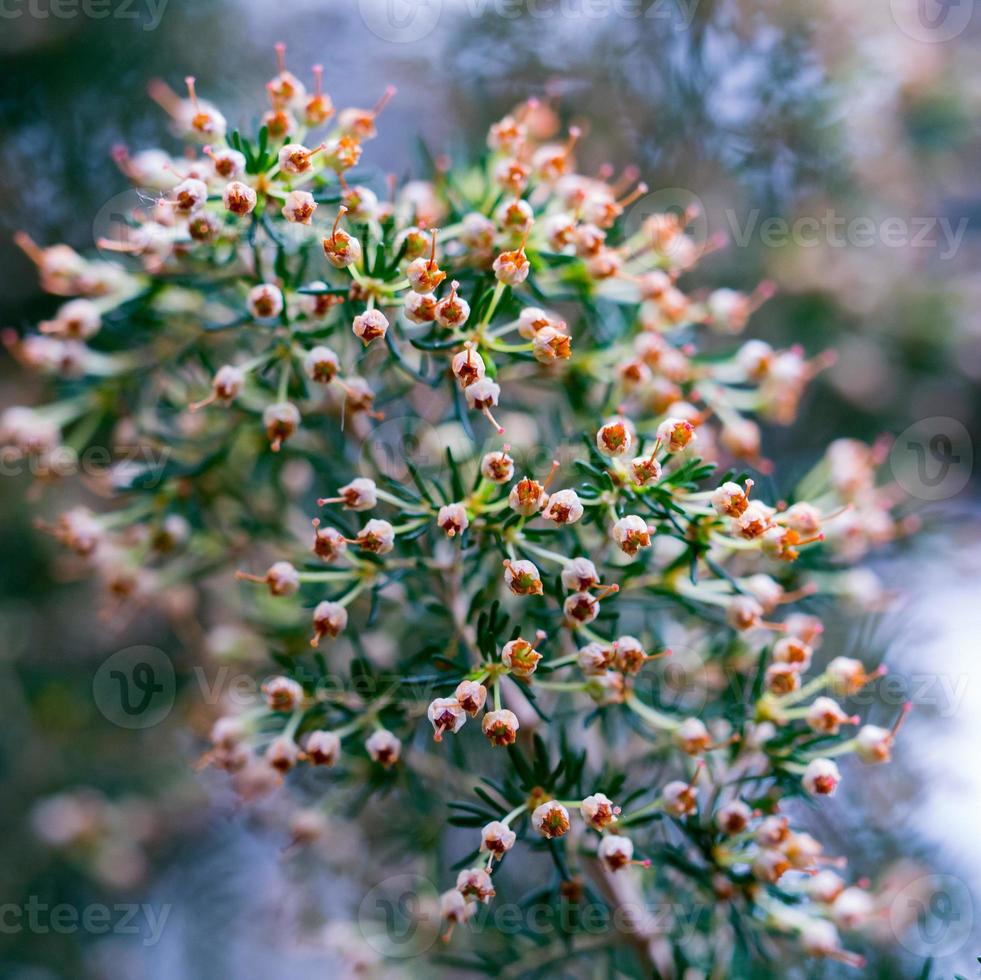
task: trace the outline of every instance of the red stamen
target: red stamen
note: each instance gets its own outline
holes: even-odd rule
[[[629,165],[624,170],[616,182],[611,187],[614,196],[618,196],[626,191],[627,188],[638,179],[641,170],[635,165]]]
[[[913,707],[912,701],[907,701],[902,706],[900,714],[892,726],[890,734],[894,740],[905,721]]]
[[[616,202],[617,206],[622,209],[627,207],[648,192],[649,188],[646,183],[642,182],[637,185],[635,189],[623,198]]]
[[[343,216],[347,213],[348,208],[342,204],[339,209],[333,225],[331,236],[331,241],[336,247],[336,237],[339,224]]]
[[[487,405],[481,408],[482,413],[494,427],[499,435],[503,434],[505,430],[498,422]]]
[[[216,392],[212,391],[207,397],[199,401],[190,403],[188,406],[188,410],[193,413],[213,403],[217,400],[218,396]]]
[[[383,94],[371,111],[371,116],[377,116],[381,112],[396,93],[397,89],[392,85],[388,85]]]
[[[196,93],[195,83],[196,81],[193,76],[187,76],[185,79],[185,84],[187,85],[189,96],[196,113],[200,113],[200,109]]]
[[[41,265],[43,261],[44,255],[43,249],[40,248],[26,232],[18,231],[13,238],[15,242],[35,264]]]

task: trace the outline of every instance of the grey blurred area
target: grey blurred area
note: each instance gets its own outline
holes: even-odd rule
[[[772,277],[780,291],[754,321],[754,330],[775,343],[838,349],[838,363],[821,377],[794,428],[768,433],[777,489],[790,486],[832,436],[899,435],[934,419],[953,419],[962,426],[942,460],[956,456],[954,490],[921,493],[925,531],[919,541],[884,559],[877,570],[900,599],[886,616],[842,620],[828,640],[908,680],[872,710],[874,722],[887,724],[905,699],[916,705],[892,767],[867,771],[846,763],[844,791],[814,821],[830,846],[871,879],[896,866],[926,883],[909,897],[925,905],[918,927],[870,951],[869,976],[917,976],[932,956],[943,976],[975,976],[981,948],[981,856],[975,819],[981,792],[981,682],[977,662],[980,512],[972,462],[981,413],[979,103],[981,14],[966,0],[938,21],[907,0],[689,0],[510,2],[503,0],[109,0],[7,0],[0,15],[0,270],[0,326],[21,330],[54,309],[11,237],[21,228],[39,242],[90,248],[99,209],[128,186],[109,158],[113,145],[176,147],[162,113],[145,95],[153,77],[179,88],[188,74],[236,127],[254,128],[277,41],[286,41],[289,68],[305,79],[318,61],[336,106],[371,106],[390,82],[399,88],[364,156],[381,192],[385,175],[419,176],[431,155],[474,158],[489,123],[533,93],[585,129],[581,159],[585,170],[636,165],[661,201],[698,200],[704,209],[704,236],[724,234],[730,243],[698,269],[705,284],[744,286]],[[53,548],[31,529],[31,487],[25,478],[0,479],[0,708],[4,720],[0,737],[0,906],[92,907],[136,906],[138,931],[25,927],[23,918],[0,918],[0,978],[318,977],[347,974],[345,923],[355,919],[367,884],[358,878],[357,837],[338,818],[326,862],[284,859],[289,840],[275,816],[238,807],[220,780],[193,772],[194,684],[166,620],[152,617],[117,628],[89,627],[93,597],[59,575]],[[136,643],[174,649],[183,708],[153,730],[126,732],[108,724],[91,703],[92,678],[107,655]],[[43,802],[62,792],[84,794],[69,809],[103,828],[80,855],[45,845]],[[0,354],[3,404],[34,398],[34,382]],[[377,961],[358,965],[395,976],[433,974],[421,962]],[[785,975],[836,976],[834,965],[788,966]]]

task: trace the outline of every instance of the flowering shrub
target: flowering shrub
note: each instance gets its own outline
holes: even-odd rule
[[[490,128],[487,155],[471,168],[436,160],[431,182],[411,181],[380,200],[359,164],[392,89],[371,109],[334,110],[317,67],[312,93],[280,63],[257,134],[232,130],[189,80],[186,99],[159,82],[150,91],[192,146],[184,156],[119,149],[115,159],[143,200],[95,259],[19,236],[49,293],[70,298],[30,336],[5,338],[19,362],[52,378],[53,398],[38,408],[7,408],[0,423],[7,460],[26,460],[43,481],[93,444],[152,446],[160,465],[124,461],[88,484],[116,502],[100,511],[74,506],[43,527],[99,577],[114,605],[204,606],[207,582],[240,579],[237,613],[264,638],[277,665],[256,708],[217,719],[208,756],[249,799],[276,791],[291,771],[330,768],[325,805],[356,815],[372,797],[394,792],[406,841],[437,858],[444,953],[460,947],[453,962],[494,972],[521,968],[525,957],[615,956],[616,969],[636,976],[723,969],[793,943],[808,955],[858,963],[839,933],[869,929],[882,906],[871,886],[846,884],[814,838],[791,824],[792,797],[833,797],[841,777],[835,758],[851,752],[870,765],[888,761],[897,728],[866,725],[844,702],[879,674],[852,658],[817,654],[830,600],[876,605],[884,598],[871,574],[848,566],[907,529],[892,491],[877,482],[881,448],[840,440],[784,500],[763,500],[749,472],[769,474],[757,421],[792,423],[808,381],[828,358],[736,338],[773,290],[765,282],[749,294],[699,286],[699,260],[722,243],[690,238],[691,213],[638,215],[629,206],[648,191],[632,173],[583,176],[574,165],[579,129],[559,138],[555,111],[532,98]],[[572,910],[571,925],[544,947],[460,928],[505,890],[500,873],[523,850],[552,863],[533,900]],[[576,909],[588,902],[632,912],[597,945],[576,946]],[[424,421],[424,452],[380,460],[380,420],[403,436]],[[322,833],[321,798],[294,821],[299,841]],[[694,908],[694,936],[651,908]],[[434,830],[433,812],[466,832],[470,850]]]

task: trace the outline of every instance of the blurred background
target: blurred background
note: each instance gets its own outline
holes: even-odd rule
[[[888,724],[906,699],[916,706],[891,767],[861,771],[846,762],[844,790],[813,820],[831,853],[847,855],[857,875],[920,880],[902,901],[918,902],[919,920],[870,956],[869,975],[917,977],[932,957],[936,976],[977,976],[981,944],[981,846],[976,815],[981,796],[981,520],[972,456],[981,412],[981,155],[981,17],[972,0],[536,0],[291,0],[7,0],[0,17],[4,85],[0,99],[0,327],[23,329],[55,308],[11,238],[21,228],[38,241],[90,249],[100,214],[128,185],[108,159],[112,145],[176,147],[163,114],[145,95],[153,77],[179,88],[188,73],[235,127],[253,128],[279,40],[287,42],[289,68],[305,79],[318,61],[336,106],[371,106],[390,82],[399,90],[364,158],[379,174],[424,175],[428,154],[474,157],[489,123],[534,93],[586,130],[580,161],[585,172],[636,163],[653,192],[636,206],[651,211],[699,202],[701,238],[725,234],[729,245],[698,267],[704,284],[746,287],[770,277],[780,290],[755,318],[750,332],[780,344],[838,350],[837,364],[819,378],[795,427],[768,433],[776,491],[791,485],[833,436],[895,436],[890,462],[900,487],[921,503],[925,534],[877,561],[876,570],[898,599],[886,615],[856,615],[835,624],[827,645],[890,668],[869,717]],[[355,916],[366,888],[355,867],[281,860],[289,839],[274,811],[237,808],[218,778],[192,770],[203,680],[165,616],[102,624],[91,591],[63,575],[53,545],[31,529],[38,495],[27,476],[0,479],[0,781],[0,977],[329,977],[358,958],[341,923]],[[152,726],[127,730],[99,709],[97,692],[111,656],[131,657],[134,645],[165,651],[176,708]],[[0,354],[2,404],[31,403],[34,383]],[[106,908],[110,929],[95,921],[58,924],[40,910],[30,926],[33,907]],[[229,630],[207,638],[216,661],[257,656]],[[833,976],[834,964],[782,967],[782,975]],[[39,507],[55,513],[64,499],[46,489]],[[138,910],[122,928],[122,902]],[[420,967],[388,963],[392,976]]]

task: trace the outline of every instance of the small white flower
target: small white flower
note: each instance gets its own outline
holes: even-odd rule
[[[587,592],[577,592],[568,596],[563,603],[563,612],[568,622],[572,624],[587,625],[595,620],[600,610],[600,603],[598,599]]]
[[[202,180],[190,178],[183,181],[175,187],[172,193],[175,208],[183,214],[188,215],[195,213],[205,206],[207,202],[208,191],[207,186]]]
[[[450,294],[436,303],[433,312],[433,317],[438,324],[448,330],[460,328],[470,316],[470,306],[463,298],[458,296],[456,291],[460,283],[453,282]]]
[[[380,555],[385,554],[393,550],[395,541],[395,529],[388,521],[377,519],[370,519],[358,534],[356,539],[358,546],[372,553]]]
[[[482,828],[481,837],[480,851],[489,853],[499,858],[512,848],[516,840],[516,834],[506,825],[500,821],[495,820],[488,823]]]
[[[845,883],[839,875],[829,869],[822,869],[807,880],[807,892],[815,901],[827,904],[832,903],[845,887]]]
[[[689,755],[699,755],[708,749],[711,744],[711,737],[705,724],[697,718],[689,717],[682,722],[674,731],[672,737],[676,745]]]
[[[548,326],[554,329],[560,321],[556,320],[543,310],[535,307],[523,308],[517,322],[519,334],[525,339],[532,340],[537,332],[541,329]]]
[[[451,362],[451,371],[464,389],[478,381],[485,376],[486,369],[483,359],[473,348],[472,343],[467,343],[464,349],[455,354]]]
[[[577,656],[577,662],[583,673],[587,676],[598,676],[605,673],[613,661],[613,651],[608,647],[604,647],[598,643],[592,642],[579,649]]]
[[[454,693],[454,700],[473,718],[483,707],[487,697],[487,689],[483,684],[472,680],[463,680],[457,686]]]
[[[352,329],[354,333],[366,347],[375,340],[384,338],[389,328],[389,321],[379,309],[371,309],[355,317],[353,323]]]
[[[839,732],[841,725],[856,720],[847,715],[837,702],[831,698],[824,696],[818,696],[808,708],[805,721],[813,731],[829,735],[835,735]]]
[[[98,306],[89,299],[79,298],[70,301],[61,306],[50,325],[52,329],[45,331],[46,324],[42,325],[42,331],[55,333],[63,338],[86,340],[98,333],[102,324],[102,319]]]
[[[752,817],[752,810],[743,800],[735,800],[719,808],[715,815],[715,823],[719,830],[726,834],[738,834],[745,830]]]
[[[472,898],[483,903],[488,902],[496,894],[491,878],[487,871],[481,868],[461,869],[458,875],[456,889],[466,898]]]
[[[482,722],[482,732],[493,745],[500,747],[512,744],[516,741],[519,724],[517,716],[511,711],[506,709],[485,712]]]
[[[262,684],[262,692],[270,709],[274,711],[291,712],[302,703],[304,696],[303,688],[299,683],[291,678],[279,675],[268,679]]]
[[[461,729],[467,718],[467,714],[455,698],[436,698],[429,704],[427,716],[434,729],[434,741],[441,742],[444,732],[456,733]]]
[[[630,464],[630,472],[633,479],[641,487],[660,479],[662,472],[662,466],[652,453],[651,455],[635,457]]]
[[[246,725],[240,718],[232,716],[225,716],[216,720],[211,729],[210,738],[213,745],[226,749],[231,749],[241,743],[248,733],[248,729]]]
[[[599,583],[599,575],[594,563],[585,557],[576,557],[567,562],[561,573],[561,580],[563,585],[567,590],[575,592],[585,591]]]
[[[257,193],[253,188],[237,180],[233,180],[227,184],[223,191],[222,197],[224,206],[227,211],[239,216],[249,215],[255,208],[257,204]]]
[[[595,793],[585,798],[581,805],[581,812],[584,820],[593,829],[601,831],[615,823],[620,812],[620,808],[614,805],[610,799],[603,793]]]
[[[677,817],[695,813],[697,806],[697,788],[688,783],[678,780],[667,783],[662,792],[664,810]]]
[[[410,291],[405,294],[403,302],[403,311],[408,320],[414,323],[420,324],[435,321],[437,300],[431,293],[423,294]]]
[[[837,958],[841,952],[841,941],[837,930],[831,922],[823,919],[808,919],[801,925],[800,936],[801,945],[805,952],[812,956]]]
[[[778,663],[782,663],[794,666],[799,671],[806,671],[810,665],[812,657],[812,650],[810,646],[795,636],[783,636],[774,644],[773,655],[773,660]]]
[[[289,222],[298,224],[309,225],[318,206],[312,194],[306,191],[294,190],[287,195],[282,210],[282,214]]]
[[[265,754],[266,761],[276,770],[282,773],[289,772],[297,763],[299,756],[299,748],[292,738],[282,736],[273,740],[267,748]]]
[[[611,835],[603,836],[597,850],[598,856],[604,863],[610,871],[616,872],[629,866],[632,862],[634,849],[632,841],[627,837]]]
[[[853,930],[863,925],[871,919],[875,909],[874,902],[869,893],[859,887],[848,887],[839,893],[832,903],[830,912],[835,925],[842,929]]]
[[[308,761],[313,765],[333,766],[339,757],[341,750],[341,740],[338,735],[333,732],[325,730],[318,730],[309,734],[304,745],[304,750]]]
[[[246,157],[238,151],[227,147],[216,150],[212,150],[209,154],[216,176],[227,180],[235,177],[243,173],[246,167]]]
[[[785,854],[780,850],[774,848],[764,847],[758,850],[752,862],[752,873],[758,880],[774,884],[790,869],[791,865]]]
[[[840,772],[835,762],[829,759],[819,758],[811,761],[807,766],[802,778],[802,783],[806,791],[812,795],[834,795],[841,778]]]
[[[555,491],[549,497],[548,502],[542,512],[542,517],[559,525],[576,523],[583,517],[584,507],[575,490],[571,489]]]
[[[634,556],[643,548],[651,546],[651,535],[646,521],[638,515],[628,515],[617,520],[612,529],[612,538],[627,555]]]
[[[775,847],[785,842],[790,835],[788,818],[778,815],[772,815],[763,819],[755,832],[755,840],[763,847]]]
[[[314,523],[315,531],[313,551],[316,555],[326,562],[333,562],[346,551],[348,543],[343,534],[335,528],[327,526],[320,526],[320,521],[315,519]]]
[[[339,488],[338,493],[345,510],[364,511],[369,510],[377,505],[377,487],[374,481],[368,478],[355,478],[349,483]]]
[[[553,800],[541,804],[532,813],[532,824],[535,830],[548,840],[564,836],[570,828],[570,820],[568,810],[557,801]]]
[[[251,315],[258,320],[271,320],[277,318],[281,313],[284,307],[283,295],[279,288],[271,284],[265,283],[253,287],[248,294],[248,308]]]
[[[263,423],[273,451],[278,452],[284,441],[294,434],[301,421],[300,414],[296,406],[288,402],[270,404],[263,412]]]
[[[386,768],[390,767],[398,761],[401,751],[401,741],[389,731],[384,729],[380,729],[373,732],[366,740],[365,747],[371,759]]]
[[[511,489],[508,496],[508,503],[512,510],[523,516],[529,517],[535,514],[545,506],[548,500],[548,495],[543,485],[529,477],[525,477],[514,485]]]
[[[800,686],[800,674],[799,669],[796,665],[788,663],[773,663],[767,667],[764,676],[764,684],[767,690],[777,696],[783,696],[798,690]]]
[[[311,158],[314,153],[300,143],[287,143],[280,149],[278,158],[279,168],[284,174],[295,175],[302,174],[311,168]]]
[[[538,569],[530,560],[519,560],[512,562],[508,560],[505,564],[505,583],[512,592],[517,595],[542,595],[543,587]]]
[[[532,341],[534,358],[540,363],[548,364],[558,360],[568,360],[572,355],[571,340],[568,334],[551,326],[546,326],[537,331]]]
[[[861,662],[853,658],[837,657],[830,661],[826,669],[829,687],[832,692],[841,695],[850,695],[855,693],[863,687],[872,677],[866,672]]]
[[[759,602],[750,596],[742,595],[737,595],[730,600],[726,608],[726,619],[729,625],[740,631],[746,631],[760,624],[763,613],[763,609]]]
[[[634,441],[633,429],[625,418],[614,418],[603,424],[597,432],[596,443],[598,450],[604,455],[612,457],[620,457],[626,455],[630,450]]]
[[[461,223],[462,227],[458,239],[469,249],[482,252],[490,251],[496,230],[494,223],[484,215],[476,212],[468,212],[463,218]]]
[[[659,425],[656,434],[657,438],[669,453],[676,453],[681,451],[689,445],[696,437],[694,427],[690,421],[676,417],[669,417]]]
[[[884,763],[890,761],[894,738],[893,732],[888,729],[873,725],[865,725],[857,732],[855,751],[859,759],[868,764]]]
[[[289,596],[294,594],[298,591],[300,583],[298,571],[290,562],[280,561],[274,563],[267,571],[265,580],[272,594],[276,596]]]
[[[494,260],[492,267],[498,281],[511,286],[518,286],[526,280],[530,271],[530,264],[523,250],[519,248],[518,250],[501,252]]]
[[[613,645],[614,658],[617,668],[625,674],[632,675],[637,674],[650,658],[645,648],[637,638],[630,635],[620,635]]]
[[[500,228],[520,235],[531,229],[534,223],[534,213],[532,207],[525,200],[518,198],[512,198],[503,200],[494,213],[494,218]]]
[[[335,638],[346,628],[348,621],[348,613],[345,607],[336,602],[322,601],[316,607],[313,614],[314,636],[310,644],[316,646],[325,637]]]
[[[469,407],[482,413],[500,434],[505,431],[496,420],[490,410],[499,404],[500,388],[498,384],[485,376],[468,385],[464,390],[464,395]]]
[[[528,678],[534,673],[542,655],[536,650],[532,644],[520,637],[519,637],[504,644],[501,655],[502,661],[511,671],[516,676],[522,678]]]
[[[711,496],[711,504],[719,516],[738,517],[744,513],[749,503],[749,499],[746,491],[735,482],[726,482],[716,489]]]
[[[466,508],[462,503],[451,503],[440,507],[437,516],[437,525],[451,538],[460,534],[469,527],[469,519]]]
[[[440,914],[443,919],[451,923],[461,923],[472,917],[477,908],[477,904],[467,900],[457,888],[452,888],[441,894],[440,899]]]
[[[327,346],[319,345],[307,352],[304,358],[304,371],[310,380],[322,384],[327,384],[335,378],[340,368],[340,362],[337,354]]]
[[[514,459],[505,451],[486,453],[481,462],[481,473],[484,478],[495,484],[505,484],[514,478]]]

